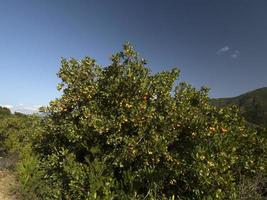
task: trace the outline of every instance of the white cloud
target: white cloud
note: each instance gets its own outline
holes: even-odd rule
[[[236,58],[240,55],[240,52],[237,50],[235,50],[231,55],[231,57],[235,59]]]
[[[238,50],[231,50],[233,49],[228,46],[225,46],[221,48],[217,51],[217,55],[224,55],[224,54],[231,57],[231,58],[235,59],[239,57],[240,55],[240,51]]]
[[[21,103],[17,105],[2,105],[0,104],[1,107],[5,107],[11,110],[12,113],[17,112],[23,113],[25,114],[29,114],[38,113],[39,109],[42,105],[35,105],[29,106],[31,105],[25,105]]]
[[[12,109],[13,112],[20,112],[26,114],[31,114],[36,113],[40,110],[38,109],[42,106],[38,105],[28,106],[23,105],[21,106],[17,106]]]
[[[7,105],[9,104],[4,105],[0,104],[1,107],[6,107],[4,108],[12,109],[13,107],[13,105]]]
[[[230,50],[230,47],[229,46],[225,46],[221,48],[217,51],[218,56],[219,55],[225,53]]]

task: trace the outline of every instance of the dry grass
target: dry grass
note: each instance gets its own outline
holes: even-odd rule
[[[0,200],[17,200],[21,199],[17,193],[15,192],[17,187],[18,187],[18,184],[14,175],[8,170],[4,169],[0,169]]]

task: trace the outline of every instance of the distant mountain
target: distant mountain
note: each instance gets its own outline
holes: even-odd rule
[[[217,106],[222,107],[230,105],[235,105],[239,107],[241,113],[245,118],[248,122],[259,125],[263,125],[263,126],[267,127],[267,87],[262,88],[252,91],[248,92],[239,96],[231,98],[225,98],[211,99],[211,103]]]

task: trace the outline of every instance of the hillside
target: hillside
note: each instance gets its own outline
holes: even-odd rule
[[[267,127],[267,87],[262,88],[252,91],[248,92],[239,96],[231,98],[225,98],[211,99],[212,104],[216,105],[217,106],[222,107],[230,105],[234,105],[238,106],[242,114],[246,119],[248,121],[255,124],[260,125]]]

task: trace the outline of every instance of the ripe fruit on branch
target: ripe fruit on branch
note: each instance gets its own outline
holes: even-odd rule
[[[227,131],[228,130],[222,127],[221,126],[221,131],[224,135]]]
[[[215,132],[217,130],[213,127],[209,127],[209,129],[211,132]]]

